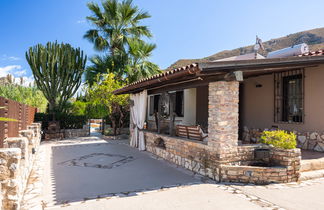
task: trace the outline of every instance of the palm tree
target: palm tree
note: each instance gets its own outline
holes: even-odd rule
[[[147,43],[141,40],[134,38],[130,38],[132,39],[128,39],[129,51],[129,56],[127,69],[128,79],[129,77],[129,82],[133,82],[140,79],[156,74],[160,72],[159,67],[155,64],[149,61],[149,59],[152,55],[152,51],[156,48],[156,44]]]
[[[102,7],[95,3],[89,3],[88,8],[92,11],[93,15],[86,18],[95,26],[95,28],[87,31],[84,37],[94,44],[96,50],[105,52],[105,56],[94,56],[89,61],[93,64],[86,69],[85,79],[90,87],[97,79],[98,75],[109,73],[114,73],[118,80],[126,80],[129,82],[146,77],[159,72],[158,66],[148,60],[156,46],[153,44],[148,44],[142,40],[143,37],[150,38],[152,35],[147,26],[140,25],[140,21],[150,17],[150,15],[146,12],[141,11],[138,7],[133,5],[131,0],[124,0],[120,2],[117,0],[107,0],[102,3]]]
[[[95,28],[87,31],[84,37],[94,44],[94,48],[99,51],[108,51],[112,56],[120,51],[124,51],[127,44],[127,39],[130,38],[135,37],[139,38],[144,37],[151,37],[152,35],[150,31],[147,26],[140,25],[140,21],[150,17],[150,16],[147,12],[141,11],[138,7],[133,5],[131,0],[125,0],[121,2],[117,0],[107,0],[102,3],[102,8],[100,8],[98,4],[92,2],[88,3],[88,7],[91,11],[93,15],[86,18],[93,24]]]
[[[125,71],[127,64],[127,54],[123,53],[124,54],[119,54],[114,56],[108,55],[101,56],[97,55],[96,55],[89,59],[92,64],[92,65],[88,66],[85,73],[85,80],[88,85],[92,86],[92,85],[96,80],[97,82],[98,76],[102,79],[102,74],[113,73],[114,73],[116,78],[119,79],[123,79],[126,75]]]

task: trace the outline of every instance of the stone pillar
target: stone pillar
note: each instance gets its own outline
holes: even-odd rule
[[[239,81],[218,81],[209,83],[209,104],[208,108],[209,112],[208,123],[208,144],[215,153],[216,155],[216,159],[223,162],[230,162],[234,160],[236,156],[237,152],[238,138],[238,134],[239,124],[238,126],[239,106],[238,104],[239,100]]]

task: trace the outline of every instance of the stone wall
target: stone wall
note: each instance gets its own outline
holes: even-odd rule
[[[250,163],[253,159],[249,160],[249,156],[244,160],[246,161],[241,161],[232,165],[222,165],[221,170],[221,181],[230,182],[254,183],[257,184],[280,183],[294,182],[298,181],[300,174],[299,170],[300,168],[300,149],[295,149],[287,150],[275,148],[270,148],[270,157],[269,159],[272,166],[266,167],[253,166],[245,165],[246,163]]]
[[[227,163],[217,158],[217,153],[208,145],[202,142],[164,135],[146,131],[145,135],[147,150],[148,151],[168,161],[183,167],[194,172],[213,179],[217,181],[230,182],[237,182],[261,184],[274,183],[283,183],[297,181],[299,177],[300,161],[300,149],[295,149],[287,150],[268,147],[270,150],[269,164],[270,163],[274,166],[265,167],[253,166],[247,165],[255,160],[254,153],[255,149],[265,147],[261,145],[238,146],[237,151],[232,157],[231,161]]]
[[[89,136],[90,132],[89,134],[89,128],[84,128],[86,129],[65,129],[64,132],[64,137],[67,138],[83,137]]]
[[[32,169],[35,157],[35,153],[39,146],[41,138],[41,125],[37,123],[34,123],[26,128],[28,129],[20,131],[20,137],[7,138],[4,142],[4,148],[0,148],[0,173],[1,193],[0,197],[2,207],[1,209],[19,209],[21,200],[25,189],[27,184],[28,178]]]
[[[145,133],[146,147],[147,151],[148,151],[168,161],[181,166],[187,169],[200,174],[211,178],[219,181],[219,170],[218,163],[215,158],[216,158],[216,153],[212,151],[208,145],[203,142],[185,139],[176,137],[172,137],[147,131]],[[164,141],[162,143],[158,141]],[[164,146],[157,146],[162,145]]]
[[[297,147],[302,149],[315,151],[324,152],[324,132],[305,132],[291,131],[297,134]],[[244,127],[243,138],[243,142],[248,143],[258,143],[260,137],[263,130],[270,130],[268,129],[260,129],[252,128],[250,129],[246,127]]]

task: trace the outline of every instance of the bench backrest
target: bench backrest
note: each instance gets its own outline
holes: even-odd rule
[[[200,131],[200,126],[193,126],[177,125],[176,128],[176,132],[177,136],[186,138],[191,139],[198,140],[202,141],[203,139],[203,138]]]

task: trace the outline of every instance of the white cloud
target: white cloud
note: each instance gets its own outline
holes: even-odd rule
[[[82,24],[86,22],[85,20],[79,20],[78,19],[77,24]]]
[[[5,77],[9,74],[15,77],[15,82],[19,84],[20,83],[20,79],[18,78],[23,77],[24,79],[24,81],[31,82],[31,79],[33,82],[33,77],[26,77],[27,71],[24,69],[19,65],[7,65],[9,66],[0,67],[0,77]]]
[[[18,70],[20,71],[16,71],[12,74],[14,74],[14,76],[20,77],[26,75],[27,71],[25,70]]]
[[[4,54],[1,59],[1,60],[6,61],[16,61],[21,60],[21,58],[13,56],[8,56]]]
[[[8,75],[9,74],[14,74],[14,71],[19,70],[21,70],[22,67],[19,65],[7,65],[9,66],[1,67],[0,68],[0,77],[4,77]]]

